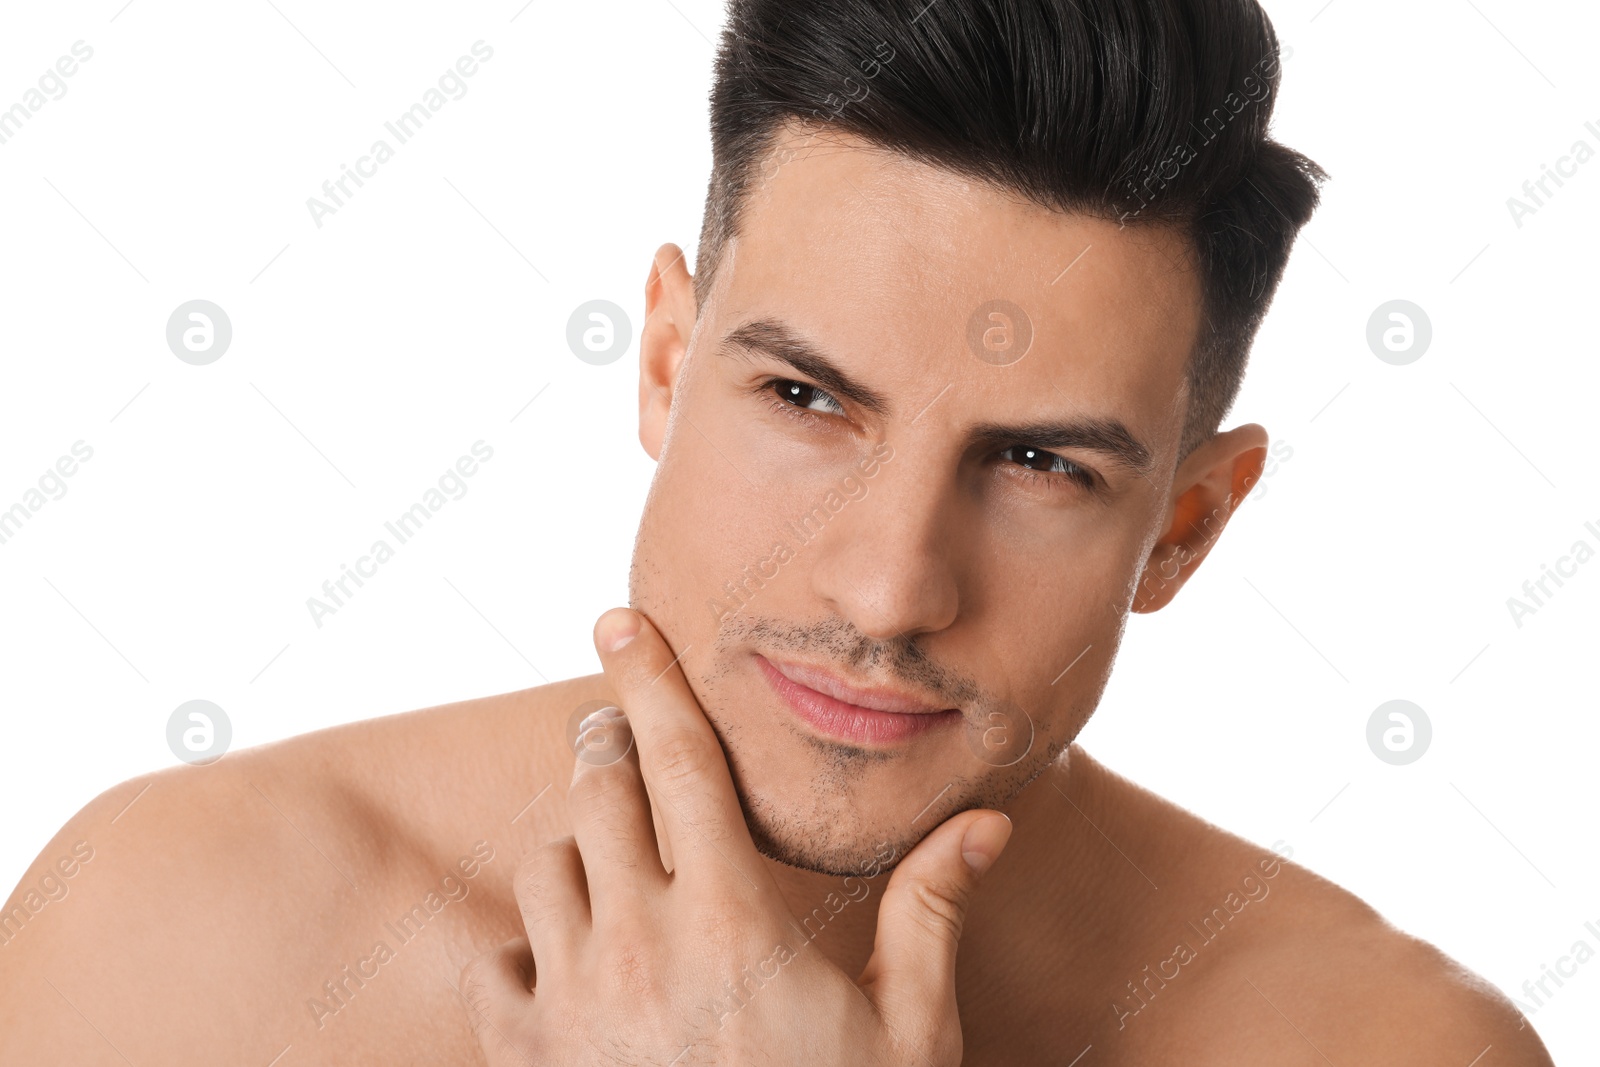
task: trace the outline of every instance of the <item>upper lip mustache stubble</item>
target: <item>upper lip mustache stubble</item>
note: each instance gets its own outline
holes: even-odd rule
[[[901,714],[926,714],[960,710],[946,706],[932,704],[896,689],[876,686],[868,687],[847,683],[825,669],[796,662],[763,657],[779,673],[793,682],[819,692],[843,702],[870,710]]]

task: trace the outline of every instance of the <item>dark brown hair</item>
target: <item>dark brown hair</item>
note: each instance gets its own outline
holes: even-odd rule
[[[710,111],[713,159],[695,274],[695,297],[704,308],[725,242],[737,231],[742,203],[782,126],[790,122],[836,130],[1058,209],[1139,225],[1175,226],[1190,239],[1201,278],[1203,317],[1188,369],[1190,399],[1179,456],[1215,433],[1238,393],[1252,340],[1281,277],[1294,237],[1313,212],[1325,174],[1314,162],[1267,136],[1282,69],[1276,34],[1255,0],[732,0],[716,56]]]

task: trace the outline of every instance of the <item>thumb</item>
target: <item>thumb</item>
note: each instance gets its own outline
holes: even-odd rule
[[[995,810],[981,809],[959,813],[939,826],[906,855],[893,871],[880,904],[873,953],[857,982],[901,1039],[933,1038],[926,1028],[957,1017],[954,982],[956,953],[968,904],[979,879],[1005,847],[1013,828],[1009,818]]]

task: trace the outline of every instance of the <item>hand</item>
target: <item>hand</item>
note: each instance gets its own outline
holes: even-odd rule
[[[963,1053],[954,984],[956,950],[968,900],[980,873],[997,857],[1010,834],[1010,821],[995,811],[967,810],[942,823],[904,857],[892,874],[881,901],[873,955],[854,981],[810,945],[749,833],[722,750],[664,639],[639,613],[613,608],[595,626],[596,647],[627,721],[600,725],[622,746],[630,727],[635,744],[611,763],[578,759],[568,794],[574,834],[533,851],[517,870],[516,891],[527,935],[467,964],[461,986],[480,1043],[490,1066],[738,1064],[958,1067]],[[659,848],[649,799],[653,797],[666,841]]]

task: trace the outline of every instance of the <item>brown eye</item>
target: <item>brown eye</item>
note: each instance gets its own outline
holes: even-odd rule
[[[776,394],[789,404],[802,409],[839,414],[843,413],[842,405],[828,393],[817,387],[793,380],[775,379],[768,384]]]
[[[1046,451],[1024,446],[1016,446],[1006,451],[1016,463],[1031,469],[1040,470],[1051,470],[1060,457]]]
[[[1026,445],[1014,445],[1002,451],[999,456],[1027,470],[1047,476],[1065,477],[1088,488],[1093,488],[1094,483],[1092,474],[1085,468],[1057,454]]]

